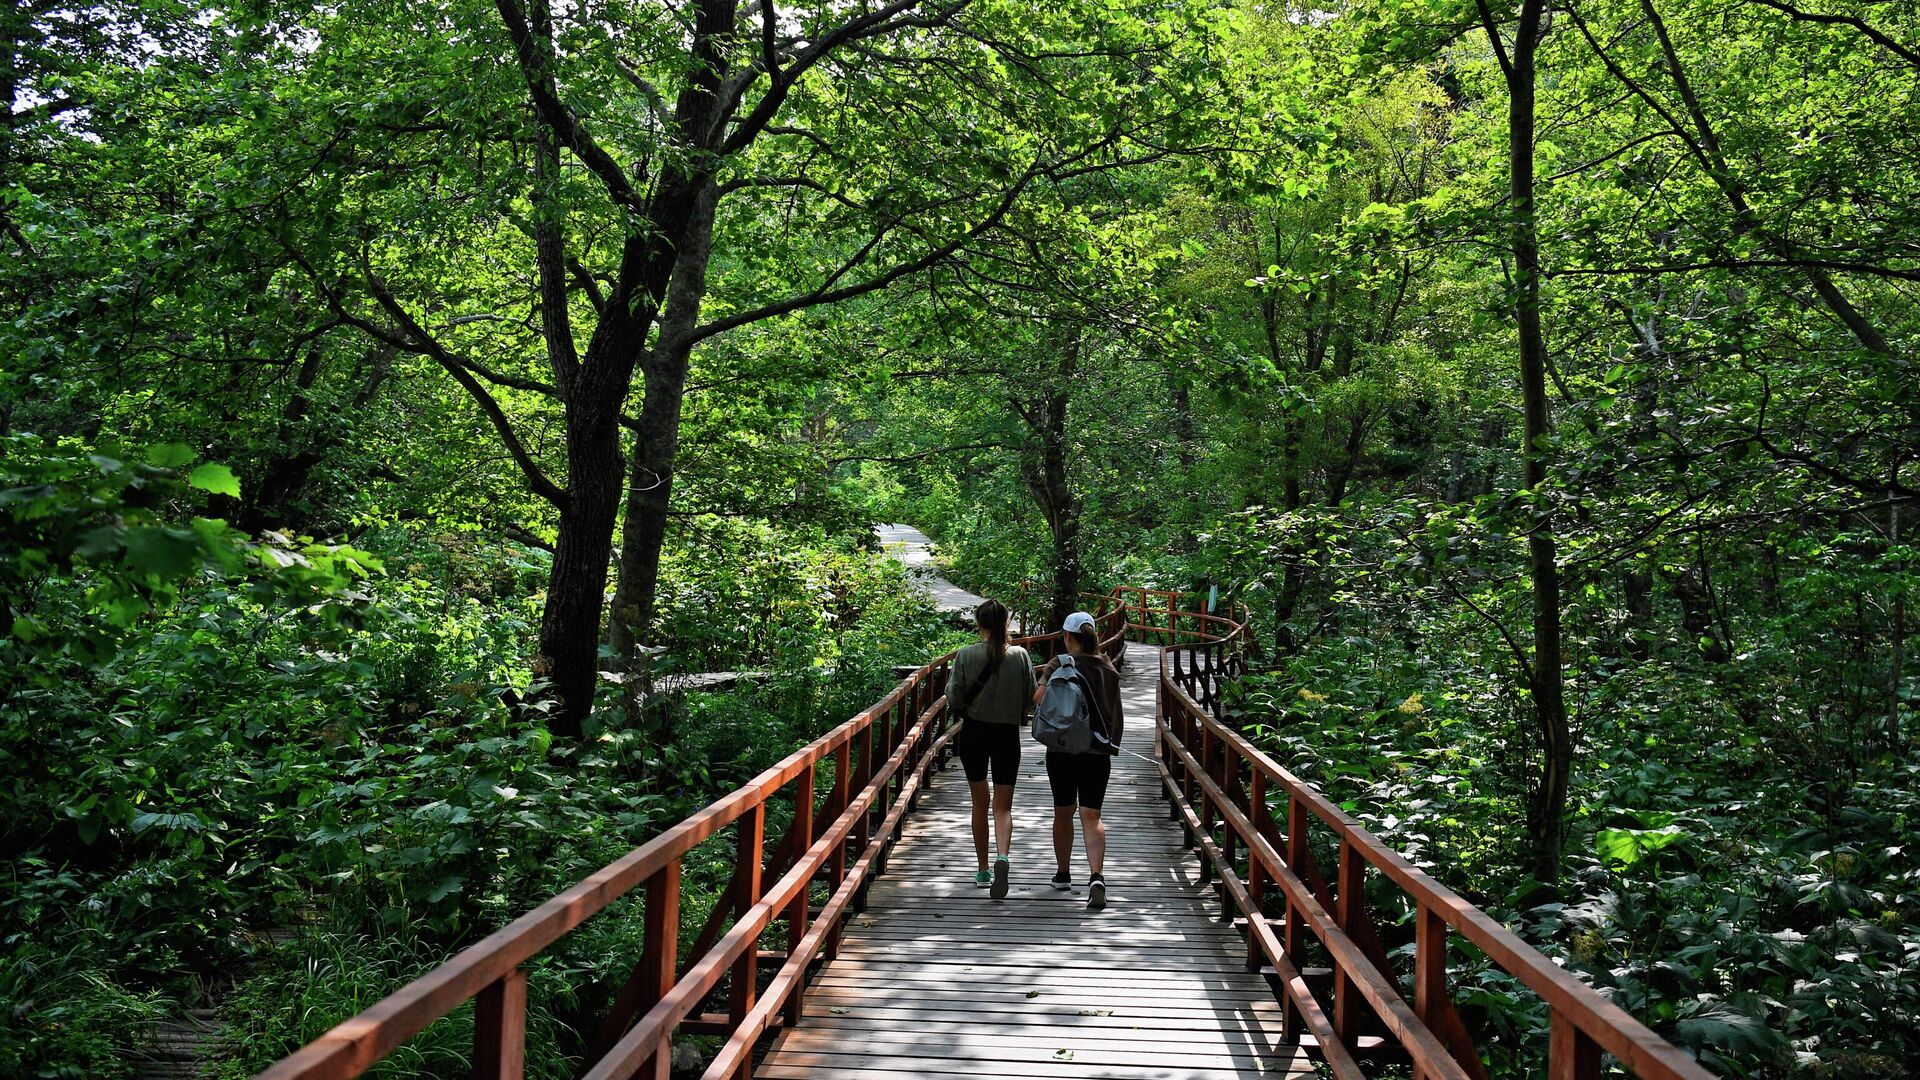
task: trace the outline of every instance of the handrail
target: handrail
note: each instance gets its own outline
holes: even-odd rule
[[[1197,599],[1200,594],[1138,586],[1117,586],[1105,592],[1083,591],[1078,595],[1090,613],[1100,616],[1115,608],[1126,609],[1128,629],[1146,638],[1150,635],[1159,640],[1150,643],[1172,644],[1184,639],[1216,637],[1251,643],[1246,631],[1249,621],[1249,611],[1244,603],[1229,601],[1227,615],[1192,610],[1185,606],[1189,598]],[[1022,601],[1031,587],[1031,582],[1021,582],[1015,604],[1022,609],[1016,614],[1024,630],[1031,621]],[[1189,620],[1197,629],[1186,629],[1180,620]]]
[[[486,1078],[518,1078],[524,1074],[526,962],[617,900],[644,884],[642,956],[588,1055],[586,1078],[667,1074],[673,1032],[687,1022],[730,1036],[722,1059],[744,1075],[750,1071],[750,1048],[778,1009],[797,1020],[806,969],[823,949],[831,956],[849,906],[857,906],[935,759],[946,753],[958,724],[948,722],[944,684],[955,654],[950,652],[907,675],[882,699],[733,791],[260,1072],[256,1080],[345,1080],[358,1076],[468,999],[476,1002],[475,1073]],[[681,869],[683,857],[728,826],[737,825],[735,877],[718,904],[731,906],[736,920],[729,931],[683,960],[679,957]],[[757,993],[760,935],[783,915],[788,924],[788,953],[765,998]],[[767,804],[791,786],[794,811],[787,838],[776,847],[772,869],[779,879],[765,889]],[[1124,653],[1127,622],[1117,607],[1099,616],[1103,652],[1115,659]],[[730,980],[730,1011],[715,1019],[692,1014],[724,977]],[[816,772],[830,758],[835,776],[824,806],[828,820],[815,825]],[[825,874],[835,897],[810,923],[809,885]],[[1013,639],[1044,659],[1058,647],[1058,634]],[[782,872],[783,853],[798,850]],[[849,844],[857,857],[847,866]]]
[[[462,1002],[475,999],[475,1075],[514,1080],[524,1075],[526,962],[621,897],[644,885],[642,956],[589,1053],[583,1080],[641,1075],[666,1080],[673,1034],[682,1027],[726,1037],[704,1080],[751,1076],[754,1045],[774,1024],[798,1022],[812,965],[835,955],[845,918],[860,907],[917,797],[949,754],[959,724],[946,714],[945,684],[955,653],[914,670],[878,702],[726,795],[263,1071],[260,1080],[344,1080],[359,1075]],[[1093,595],[1103,654],[1120,661],[1130,636],[1161,639],[1155,763],[1174,813],[1247,931],[1249,969],[1269,969],[1281,997],[1286,1035],[1307,1027],[1337,1080],[1356,1080],[1366,1015],[1398,1043],[1422,1080],[1482,1080],[1487,1073],[1447,991],[1447,935],[1459,934],[1546,1001],[1552,1018],[1549,1060],[1552,1080],[1597,1077],[1602,1051],[1647,1080],[1712,1080],[1709,1072],[1410,863],[1220,720],[1219,687],[1242,671],[1248,636],[1243,607],[1228,616],[1181,610],[1176,595],[1129,587]],[[691,957],[679,958],[681,865],[685,855],[729,826],[736,826],[735,875]],[[1370,868],[1408,894],[1416,908],[1413,1001],[1406,1001],[1365,908],[1365,874]],[[1332,1005],[1322,1004],[1297,962],[1307,933],[1333,960]],[[1338,834],[1340,854],[1334,889],[1315,866],[1306,834],[1316,822]],[[784,792],[792,795],[793,823],[768,860],[767,804]],[[770,924],[786,921],[786,953],[764,953],[759,944]],[[1042,660],[1060,646],[1055,634],[1014,639]],[[694,1014],[724,979],[730,994],[726,1013]],[[1277,829],[1266,801],[1270,791],[1287,798],[1287,828]],[[817,774],[830,759],[834,778],[816,820]],[[825,906],[813,913],[809,887],[824,876],[832,888]],[[778,957],[782,966],[762,991],[757,966],[763,957]],[[1267,893],[1277,886],[1285,913],[1276,921],[1265,913]],[[729,909],[735,921],[723,936],[716,928]]]
[[[1598,1077],[1603,1052],[1645,1080],[1712,1080],[1712,1073],[1393,850],[1315,788],[1279,765],[1219,718],[1218,687],[1238,671],[1215,643],[1163,648],[1159,684],[1158,762],[1165,792],[1193,845],[1200,846],[1204,870],[1219,877],[1223,895],[1247,922],[1249,967],[1271,966],[1282,991],[1289,1034],[1303,1023],[1314,1033],[1337,1077],[1360,1076],[1351,1056],[1359,1047],[1364,1008],[1412,1060],[1415,1078],[1484,1080],[1488,1073],[1452,1001],[1447,982],[1448,934],[1458,934],[1546,1002],[1551,1018],[1547,1074],[1555,1080]],[[1411,898],[1416,912],[1412,1002],[1406,1001],[1366,909],[1366,873],[1371,868]],[[1334,963],[1331,1020],[1295,964],[1308,933],[1318,940]],[[1317,824],[1333,829],[1340,847],[1334,887],[1330,889],[1313,858],[1307,832]],[[1283,795],[1288,805],[1286,829],[1277,828],[1268,805],[1269,792]],[[1276,925],[1264,909],[1269,885],[1278,886],[1284,910]]]

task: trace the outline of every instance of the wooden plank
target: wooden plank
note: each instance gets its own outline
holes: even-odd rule
[[[1311,1075],[1314,1067],[1304,1055],[1265,1067],[1248,1060],[1242,1066],[1174,1061],[1134,1064],[1123,1061],[1099,1061],[1062,1058],[1003,1060],[959,1057],[944,1058],[852,1053],[832,1054],[777,1049],[769,1052],[766,1064],[757,1075],[765,1077],[807,1077],[816,1078],[861,1077],[884,1073],[1049,1078],[1097,1077],[1122,1080],[1208,1080],[1222,1076],[1271,1077],[1275,1075]]]
[[[1295,1044],[1255,1023],[1215,1028],[1175,1027],[1169,1022],[1148,1025],[1107,1016],[1085,1017],[1085,1023],[1071,1023],[1079,1017],[1056,1016],[1044,1023],[995,1020],[994,1042],[1002,1038],[1037,1040],[1053,1045],[1093,1044],[1110,1046],[1139,1045],[1185,1050],[1198,1048],[1272,1056],[1292,1052]],[[905,1033],[917,1036],[952,1035],[962,1039],[979,1037],[984,1027],[972,1016],[927,1020],[911,1025],[901,1025],[896,1018],[828,1016],[813,1017],[802,1031],[826,1035],[845,1044],[874,1045]]]
[[[949,1021],[981,1023],[981,1013],[997,1013],[985,1021],[1001,1025],[1044,1026],[1067,1022],[1079,1027],[1131,1026],[1141,1028],[1163,1028],[1201,1038],[1216,1030],[1268,1032],[1269,1025],[1280,1017],[1280,1006],[1256,1001],[1202,1004],[1184,1008],[1151,1002],[1121,1000],[1109,1005],[1087,1005],[1043,999],[968,1001],[964,1007],[940,1008],[929,1002],[902,1003],[897,1006],[873,1004],[866,996],[850,997],[828,994],[815,1001],[810,997],[805,1016],[822,1021],[838,1019],[871,1019],[890,1023],[935,1024]],[[1195,1019],[1208,1021],[1205,1025],[1194,1024]]]
[[[1159,966],[1176,964],[1191,970],[1220,973],[1242,973],[1246,969],[1240,957],[1198,951],[1130,949],[1085,949],[1025,956],[1016,948],[992,957],[975,957],[970,963],[957,965],[977,969],[983,966],[1007,969],[1012,972],[1032,970],[1112,971],[1138,967],[1151,969]],[[928,956],[909,948],[895,949],[875,947],[864,941],[843,942],[841,957],[849,959],[913,959],[926,963],[948,964],[946,957]]]
[[[1185,1009],[1235,1007],[1272,1001],[1272,992],[1257,988],[1191,990],[1177,987],[1147,987],[1131,988],[1121,985],[1086,987],[1064,986],[1034,986],[1024,982],[1008,983],[1009,990],[980,990],[975,983],[954,982],[941,986],[900,986],[880,988],[867,981],[846,980],[816,984],[824,991],[837,991],[849,995],[866,995],[865,1000],[883,1000],[920,1007],[943,1006],[956,1002],[977,1001],[984,1012],[995,1001],[1018,1006],[1023,1003],[1070,1003],[1085,1007],[1127,1004],[1145,1007],[1155,1005]]]
[[[1015,793],[1014,886],[1008,901],[995,902],[974,886],[968,792],[950,773],[931,785],[889,859],[888,873],[870,887],[868,911],[844,924],[839,954],[814,978],[799,1022],[778,1035],[756,1075],[777,1078],[867,1076],[1115,1077],[1124,1080],[1310,1071],[1304,1051],[1282,1033],[1284,1013],[1263,977],[1247,970],[1244,932],[1216,918],[1220,906],[1159,797],[1158,768],[1135,757],[1118,757],[1103,818],[1108,827],[1106,911],[1085,911],[1085,855],[1076,842],[1071,891],[1052,888],[1051,807],[1040,754],[1028,751]],[[1158,665],[1149,649],[1122,681],[1131,720],[1128,744],[1151,753]]]
[[[1070,1039],[1041,1033],[988,1031],[977,1027],[970,1033],[950,1030],[934,1031],[867,1030],[850,1039],[845,1032],[807,1028],[787,1032],[777,1044],[782,1055],[858,1053],[862,1055],[971,1060],[995,1064],[1025,1062],[1071,1061],[1083,1064],[1133,1066],[1165,1065],[1234,1070],[1256,1068],[1280,1069],[1299,1052],[1295,1045],[1266,1048],[1253,1044],[1201,1047],[1164,1043],[1150,1035],[1130,1037],[1124,1033],[1111,1033],[1103,1037]]]

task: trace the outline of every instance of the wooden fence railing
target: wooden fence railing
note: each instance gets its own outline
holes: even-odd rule
[[[549,946],[635,889],[642,890],[643,952],[586,1053],[583,1078],[668,1077],[673,1037],[683,1030],[726,1038],[704,1080],[750,1076],[755,1044],[774,1027],[799,1020],[810,974],[835,954],[845,918],[859,909],[917,797],[946,758],[958,725],[948,723],[944,694],[951,654],[915,670],[877,703],[732,792],[260,1073],[261,1080],[343,1080],[359,1075],[464,1001],[475,1000],[475,1075],[490,1080],[518,1080],[524,1075],[528,963]],[[1394,852],[1311,787],[1281,768],[1218,719],[1220,687],[1242,671],[1245,619],[1181,609],[1178,595],[1126,588],[1089,596],[1106,655],[1119,660],[1129,639],[1161,642],[1157,760],[1169,801],[1220,892],[1224,912],[1246,927],[1249,969],[1267,971],[1284,1003],[1288,1034],[1311,1033],[1337,1080],[1360,1078],[1357,1053],[1394,1041],[1421,1080],[1477,1080],[1487,1073],[1448,992],[1448,935],[1457,934],[1542,997],[1552,1012],[1547,1074],[1554,1080],[1597,1080],[1604,1052],[1647,1080],[1710,1080],[1711,1074]],[[721,898],[682,956],[681,871],[689,852],[733,828],[733,874]],[[1396,977],[1366,906],[1368,872],[1402,890],[1415,913],[1415,952],[1410,991]],[[1331,960],[1330,990],[1316,990],[1299,961],[1310,935]],[[1313,861],[1310,829],[1332,830],[1339,853],[1332,887]],[[1058,635],[1017,639],[1041,659],[1056,651]],[[766,836],[772,806],[790,823],[770,851]],[[762,948],[776,921],[784,926],[783,949]],[[699,1011],[724,986],[725,1012]],[[1268,806],[1282,800],[1288,809],[1282,829]],[[760,964],[778,961],[780,967],[762,986]],[[813,907],[814,885],[829,889],[824,904]]]
[[[1267,757],[1219,717],[1220,683],[1240,672],[1232,633],[1217,639],[1168,647],[1162,651],[1159,687],[1158,763],[1172,811],[1222,896],[1223,916],[1244,921],[1250,970],[1266,970],[1284,1003],[1286,1034],[1312,1034],[1336,1080],[1358,1080],[1360,1056],[1390,1043],[1411,1063],[1415,1080],[1486,1080],[1488,1071],[1455,1005],[1448,977],[1449,942],[1456,934],[1544,1000],[1552,1016],[1544,1072],[1551,1080],[1599,1080],[1605,1054],[1644,1080],[1711,1080],[1712,1074],[1485,914],[1408,862],[1318,791]],[[1412,907],[1414,953],[1409,986],[1397,976],[1367,907],[1370,875],[1399,890]],[[1311,936],[1332,967],[1323,1001],[1301,960]],[[1338,845],[1333,882],[1329,883],[1314,859],[1315,834],[1325,830]],[[1285,823],[1275,821],[1274,809],[1283,804]]]
[[[944,693],[953,653],[918,668],[878,702],[722,798],[509,924],[263,1071],[257,1080],[343,1080],[358,1076],[433,1023],[471,999],[475,1002],[474,1074],[486,1080],[517,1080],[524,1075],[528,963],[548,947],[637,888],[644,892],[642,955],[586,1052],[582,1080],[637,1076],[667,1078],[673,1037],[681,1030],[727,1037],[706,1075],[710,1080],[751,1075],[753,1043],[774,1024],[798,1020],[811,967],[835,954],[844,918],[862,907],[869,880],[884,870],[886,854],[934,766],[943,761],[958,725],[948,723]],[[734,830],[734,872],[722,896],[682,957],[681,874],[688,853],[731,826]],[[1098,619],[1104,652],[1117,659],[1125,650],[1127,616],[1112,605]],[[766,833],[770,806],[788,811],[785,836],[769,850]],[[1015,639],[1043,660],[1058,648],[1057,635]],[[764,950],[761,939],[776,920],[785,923],[783,950]],[[725,982],[726,1012],[697,1012]],[[831,894],[816,912],[811,895],[815,882],[824,882]],[[762,990],[759,964],[777,960],[782,965]],[[822,798],[820,773],[831,776]]]

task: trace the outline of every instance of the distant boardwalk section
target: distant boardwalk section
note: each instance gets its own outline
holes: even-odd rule
[[[940,611],[951,613],[971,613],[985,598],[966,591],[944,578],[932,560],[932,540],[917,529],[905,524],[879,524],[875,530],[885,555],[903,564],[918,587],[931,597]]]

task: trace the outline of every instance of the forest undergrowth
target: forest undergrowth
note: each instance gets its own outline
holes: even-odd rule
[[[1679,625],[1602,609],[1574,669],[1581,745],[1560,895],[1543,904],[1525,867],[1526,764],[1520,694],[1496,627],[1408,577],[1388,586],[1373,578],[1399,546],[1390,530],[1356,531],[1339,541],[1348,567],[1309,600],[1315,628],[1284,653],[1274,648],[1273,583],[1246,576],[1274,563],[1279,532],[1244,526],[1207,537],[1187,558],[1166,553],[1179,539],[1165,530],[1116,528],[1088,539],[1088,581],[1185,589],[1227,583],[1225,598],[1254,604],[1252,673],[1228,687],[1226,716],[1280,764],[1323,791],[1394,848],[1663,1035],[1729,1074],[1896,1079],[1912,1075],[1920,1050],[1920,871],[1912,840],[1920,823],[1920,753],[1889,738],[1869,667],[1832,664],[1850,607],[1811,580],[1791,594],[1795,614],[1762,608],[1737,614],[1735,628],[1768,646],[1710,662]],[[1544,1003],[1470,947],[1462,947],[1451,971],[1456,1001],[1496,1075],[1530,1075],[1549,1023]],[[955,579],[991,595],[1031,594],[1046,565],[1031,554],[1044,541],[961,513],[939,532]],[[1405,984],[1411,986],[1414,913],[1404,894],[1375,880],[1368,899]],[[940,493],[904,497],[902,512],[937,512]],[[1336,865],[1330,837],[1316,836],[1321,867]],[[1857,706],[1819,712],[1820,694]],[[1815,552],[1804,570],[1817,580],[1826,560]]]
[[[725,692],[673,693],[630,717],[621,686],[608,682],[589,739],[557,745],[535,710],[510,706],[529,686],[543,553],[473,534],[388,525],[356,540],[368,572],[323,621],[313,611],[248,596],[246,581],[199,573],[104,656],[45,655],[0,698],[6,875],[0,886],[0,1073],[26,1077],[131,1076],[152,1049],[155,1024],[194,1008],[216,1010],[225,1031],[212,1073],[248,1076],[716,798],[876,699],[894,681],[893,664],[939,651],[951,636],[928,604],[870,544],[786,535],[769,527],[712,522],[694,527],[688,556],[668,564],[662,616],[679,644],[656,658],[661,688],[678,672],[750,669],[756,676]],[[641,952],[637,898],[627,898],[530,965],[529,1076],[572,1077],[581,1047]],[[457,1075],[470,1066],[471,1005],[429,1028],[369,1075]],[[686,862],[682,926],[691,941],[732,871],[731,832],[699,846]],[[84,618],[90,598],[58,582],[38,595],[34,614],[51,625]]]

